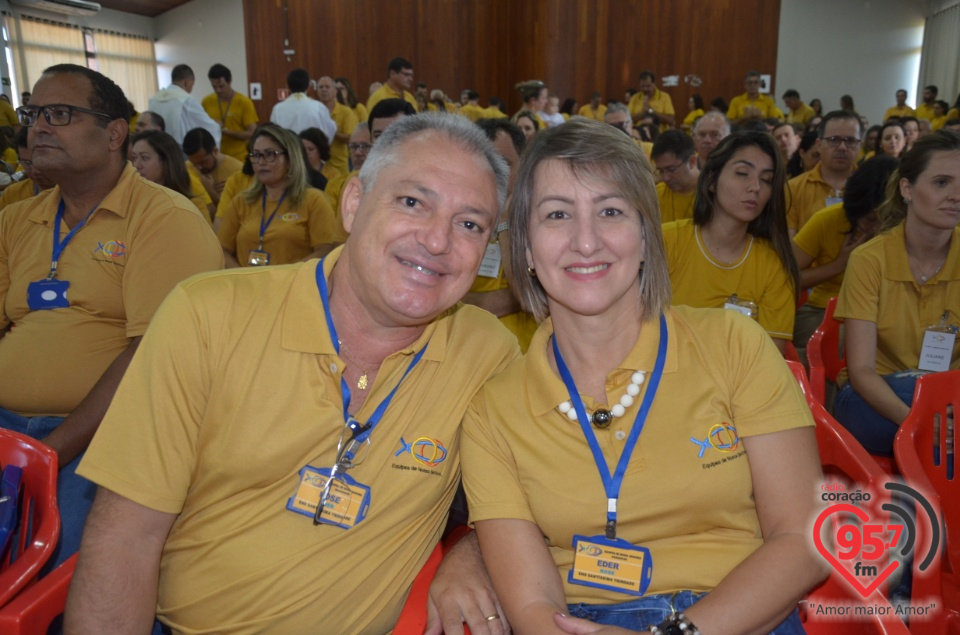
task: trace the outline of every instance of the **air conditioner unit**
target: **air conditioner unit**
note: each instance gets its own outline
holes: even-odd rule
[[[10,4],[34,9],[79,16],[90,16],[95,15],[101,10],[101,6],[98,2],[94,2],[86,0],[10,0]]]

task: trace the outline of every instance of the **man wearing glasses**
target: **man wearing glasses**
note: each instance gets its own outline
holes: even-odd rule
[[[385,99],[402,99],[408,102],[416,112],[417,104],[415,96],[408,91],[414,84],[414,70],[411,62],[401,57],[394,57],[388,65],[388,79],[369,96],[366,107],[369,113],[377,103]]]
[[[20,123],[29,129],[28,141],[33,166],[58,187],[4,208],[0,222],[0,422],[0,426],[36,437],[56,450],[61,468],[57,494],[63,524],[58,562],[78,550],[83,523],[92,500],[94,485],[74,474],[79,459],[94,434],[155,310],[174,285],[193,274],[222,268],[222,252],[210,228],[189,200],[142,179],[127,161],[128,103],[123,91],[107,77],[84,67],[66,64],[48,68],[37,82],[29,105],[17,109]]]
[[[428,114],[396,120],[373,147],[361,173],[344,188],[340,209],[350,238],[321,261],[196,277],[175,288],[159,311],[80,470],[101,486],[87,528],[67,608],[66,631],[81,633],[147,633],[156,616],[174,632],[383,633],[392,630],[411,583],[440,536],[459,477],[459,425],[467,407],[484,382],[519,355],[516,341],[489,312],[457,304],[472,284],[505,197],[508,169],[482,132],[465,118]],[[453,577],[484,590],[436,598],[447,633],[456,633],[463,615],[474,633],[504,633],[499,609],[481,575],[459,564]]]
[[[697,158],[692,137],[682,131],[669,130],[659,135],[653,145],[651,158],[656,168],[656,174],[662,181],[656,185],[661,214],[661,223],[665,223],[693,217],[693,207],[700,170],[697,166]]]
[[[840,110],[831,112],[824,116],[818,128],[818,144],[821,160],[813,169],[792,179],[788,183],[790,197],[788,201],[787,220],[788,229],[791,237],[819,210],[842,201],[846,181],[855,169],[859,146],[862,134],[861,121],[856,113]]]

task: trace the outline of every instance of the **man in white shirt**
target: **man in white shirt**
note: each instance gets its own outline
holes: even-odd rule
[[[304,69],[299,68],[291,71],[287,78],[287,84],[291,93],[289,97],[275,105],[271,113],[270,122],[298,133],[308,128],[314,127],[318,128],[326,135],[328,140],[333,140],[337,131],[337,126],[331,117],[329,111],[325,105],[319,101],[305,95],[310,81],[308,72]]]
[[[190,97],[195,80],[194,72],[189,66],[181,64],[174,67],[171,76],[172,85],[160,91],[149,100],[148,110],[160,115],[165,123],[165,130],[182,146],[184,136],[188,131],[199,127],[210,131],[219,146],[221,139],[220,126],[210,118],[198,101]]]

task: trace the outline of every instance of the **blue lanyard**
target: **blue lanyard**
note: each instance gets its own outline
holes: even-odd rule
[[[413,358],[400,380],[383,401],[379,404],[366,424],[362,424],[352,417],[348,412],[351,397],[351,393],[347,383],[341,373],[341,388],[344,420],[346,425],[351,431],[350,444],[349,448],[345,453],[346,458],[352,460],[354,453],[353,448],[357,448],[368,439],[379,422],[402,382],[422,358],[427,346],[425,345]],[[323,271],[325,258],[316,265],[316,280],[330,336],[335,349],[338,355],[340,348],[339,340],[330,309],[329,292]]]
[[[668,337],[665,317],[661,312],[660,319],[660,337],[655,365],[639,410],[614,473],[611,475],[605,458],[591,426],[585,408],[572,376],[563,360],[555,334],[552,340],[553,349],[559,373],[565,385],[578,417],[580,425],[592,452],[602,480],[608,501],[607,514],[606,537],[611,540],[616,538],[617,500],[627,466],[645,423],[648,413],[658,389],[665,361]]]
[[[266,231],[272,222],[276,214],[283,202],[287,194],[287,190],[285,190],[278,202],[271,216],[267,220],[265,214],[267,195],[265,187],[264,190],[262,200],[262,212],[259,237],[259,249],[262,250],[263,246],[263,239]]]
[[[98,202],[88,213],[85,218],[70,231],[64,238],[62,242],[60,240],[60,230],[61,224],[65,210],[65,204],[62,198],[61,199],[56,213],[55,220],[51,268],[47,279],[51,279],[55,278],[59,259],[67,245],[74,236],[87,222],[102,201]]]

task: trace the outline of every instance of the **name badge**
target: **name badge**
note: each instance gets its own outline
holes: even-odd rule
[[[956,332],[947,332],[934,328],[925,331],[918,367],[922,370],[939,372],[949,370],[956,336]]]
[[[496,278],[499,276],[501,261],[501,256],[500,245],[497,243],[488,243],[486,249],[483,259],[479,268],[478,275],[490,278]]]
[[[754,302],[740,299],[736,294],[732,294],[726,301],[723,307],[726,310],[733,310],[753,319],[758,319],[758,307]]]
[[[28,307],[32,310],[49,310],[59,308],[68,308],[70,304],[67,298],[67,292],[70,283],[64,280],[52,279],[46,279],[29,283],[27,291],[27,297]]]
[[[334,525],[346,529],[353,527],[366,517],[370,503],[370,488],[347,475],[343,474],[334,479],[322,514],[320,518],[321,523]],[[300,470],[300,481],[294,495],[288,500],[286,508],[290,511],[307,516],[312,520],[315,516],[323,491],[330,474],[330,468],[316,468],[306,466]]]
[[[621,539],[610,540],[603,536],[588,537],[575,534],[573,543],[574,553],[574,564],[568,576],[569,583],[616,591],[632,595],[643,595],[649,586],[652,576],[652,561],[648,548],[633,545]]]
[[[248,266],[265,266],[269,264],[270,260],[270,253],[260,250],[251,250],[248,255],[248,260],[247,262]]]

